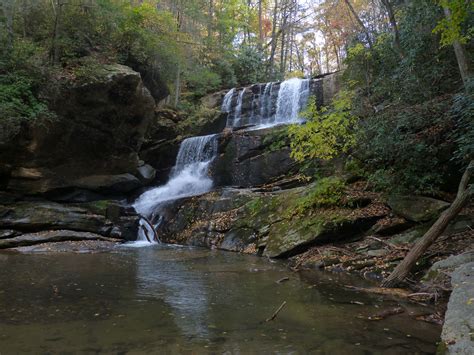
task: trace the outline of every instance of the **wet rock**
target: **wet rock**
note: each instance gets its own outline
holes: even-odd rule
[[[139,226],[139,216],[120,205],[115,201],[100,201],[70,205],[66,205],[45,201],[32,201],[30,202],[23,202],[7,205],[0,205],[0,234],[3,240],[14,239],[28,233],[57,230],[67,230],[97,234],[106,237],[112,237],[124,240],[136,240]]]
[[[8,229],[4,230],[0,230],[0,239],[5,239],[14,237],[21,234],[20,232],[11,229]]]
[[[223,99],[228,90],[221,90],[221,91],[209,94],[201,98],[201,105],[209,109],[218,108],[220,108],[222,104]]]
[[[72,241],[95,240],[103,240],[110,241],[110,239],[98,234],[87,232],[83,232],[67,230],[54,230],[52,231],[45,231],[34,233],[29,233],[7,239],[0,239],[0,249],[13,248],[24,246],[28,246],[36,244],[57,242]]]
[[[445,317],[441,338],[446,347],[446,353],[451,354],[472,354],[474,350],[474,339],[473,335],[474,325],[474,262],[470,262],[456,269],[451,276],[451,283],[453,287]]]
[[[234,186],[246,187],[262,185],[272,182],[296,169],[298,165],[290,156],[289,142],[285,142],[286,132],[285,128],[267,129],[245,132],[245,131],[234,133],[230,136],[223,137],[221,140],[220,151],[223,153],[214,161],[211,171],[216,185],[221,186],[229,185]]]
[[[389,239],[389,242],[396,245],[406,244],[410,244],[415,242],[423,236],[429,228],[430,226],[426,224],[423,225],[414,227],[402,233],[398,234],[394,236]]]
[[[78,203],[95,201],[102,200],[106,199],[105,195],[85,189],[78,188],[74,187],[64,188],[52,190],[44,194],[47,199],[55,202],[74,203]]]
[[[328,211],[324,209],[318,209],[306,214],[292,214],[296,201],[304,195],[306,190],[304,187],[270,192],[257,192],[250,189],[223,189],[202,195],[176,201],[163,208],[160,214],[163,219],[159,233],[163,241],[181,244],[202,246],[255,254],[263,252],[265,256],[284,258],[303,252],[313,245],[319,243],[335,242],[354,237],[369,229],[382,216],[356,216],[351,208],[344,208]]]
[[[444,210],[449,207],[450,204],[444,201],[438,200],[432,198],[419,196],[391,196],[387,203],[394,213],[407,219],[414,222],[427,222],[437,217]]]
[[[285,258],[302,253],[314,245],[330,242],[338,242],[360,234],[368,230],[380,217],[373,217],[352,219],[342,215],[329,217],[321,216],[300,220],[283,221],[272,226],[269,233],[269,239],[263,255],[273,258]]]
[[[474,261],[474,251],[470,252],[466,252],[462,254],[456,255],[452,255],[447,258],[434,263],[425,275],[424,280],[433,280],[437,279],[440,275],[443,276],[449,274],[457,268],[463,265]]]
[[[147,164],[144,164],[137,169],[137,173],[136,174],[138,178],[142,183],[146,185],[150,183],[155,179],[156,175],[156,170],[151,166]]]
[[[386,221],[385,219],[380,222],[387,222],[385,223],[378,223],[373,227],[371,231],[376,234],[384,236],[388,236],[400,233],[412,227],[415,224],[403,218],[395,218],[389,219]]]
[[[56,229],[68,229],[95,233],[103,235],[107,235],[112,224],[106,220],[104,216],[90,213],[86,209],[49,202],[22,202],[14,205],[0,206],[0,229],[13,229],[21,231],[39,231],[47,229],[55,230]]]
[[[73,184],[78,187],[95,191],[99,191],[107,193],[122,192],[129,192],[138,188],[142,186],[142,184],[138,178],[131,174],[121,174],[117,175],[94,175],[85,177],[74,181]]]
[[[380,257],[385,255],[388,254],[388,251],[384,249],[377,249],[373,250],[369,250],[367,251],[367,255],[371,257]]]
[[[150,140],[140,153],[140,157],[156,170],[156,178],[159,182],[163,183],[167,181],[170,172],[175,163],[181,140],[177,139],[170,140],[164,140],[153,143]]]

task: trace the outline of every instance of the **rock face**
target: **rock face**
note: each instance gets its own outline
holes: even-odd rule
[[[118,206],[112,201],[103,201],[92,203],[69,205],[60,204],[46,201],[32,201],[30,202],[19,202],[12,204],[0,205],[0,249],[49,242],[53,242],[69,240],[106,240],[103,238],[112,238],[124,240],[135,240],[138,232],[138,216],[131,214]],[[113,205],[119,209],[118,213],[111,213]]]
[[[474,262],[470,262],[456,269],[451,275],[451,281],[453,288],[448,305],[441,337],[446,347],[447,354],[464,354],[462,355],[472,354],[474,350],[474,339],[473,335],[474,323]]]
[[[258,192],[248,189],[223,189],[195,197],[178,200],[163,208],[161,212],[163,219],[158,232],[164,242],[207,247],[264,255],[274,258],[285,258],[301,252],[316,244],[339,241],[355,236],[369,229],[381,216],[362,217],[357,215],[349,208],[340,208],[328,210],[322,209],[306,214],[294,213],[297,201],[306,193],[304,188],[295,188],[274,192]]]
[[[10,129],[10,136],[1,138],[0,147],[0,173],[8,190],[27,194],[42,193],[56,189],[74,187],[77,180],[92,175],[118,175],[126,173],[135,173],[138,166],[138,151],[153,113],[154,101],[148,90],[143,85],[140,74],[125,66],[119,65],[112,65],[103,67],[91,83],[60,82],[58,91],[53,97],[49,97],[51,109],[57,114],[57,118],[42,122],[24,123],[17,129]],[[0,126],[5,123],[0,119]]]
[[[247,187],[256,186],[272,182],[276,179],[293,171],[299,166],[296,163],[290,156],[289,142],[285,142],[286,132],[286,128],[279,128],[250,131],[237,131],[230,135],[222,135],[221,139],[220,150],[221,154],[216,159],[211,170],[216,186],[234,186]]]
[[[414,222],[426,222],[435,218],[444,210],[449,207],[449,203],[431,198],[419,196],[391,196],[388,201],[388,204],[394,213],[407,219]]]

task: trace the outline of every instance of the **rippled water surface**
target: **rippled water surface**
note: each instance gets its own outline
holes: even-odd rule
[[[149,248],[121,248],[105,253],[0,254],[0,353],[131,353],[233,353],[237,354],[270,353],[385,354],[434,353],[440,332],[439,326],[413,320],[413,314],[421,314],[427,311],[408,304],[402,304],[406,312],[378,322],[366,320],[369,316],[398,305],[396,301],[343,289],[344,284],[361,284],[361,280],[344,275],[317,273],[294,274],[281,264],[254,257],[196,249],[157,246]],[[284,300],[287,304],[273,322],[265,322]],[[288,276],[290,281],[279,283],[275,282]]]

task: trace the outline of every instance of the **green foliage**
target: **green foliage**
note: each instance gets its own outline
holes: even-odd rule
[[[259,214],[259,212],[263,209],[264,205],[264,200],[261,198],[255,198],[247,204],[247,207],[250,213],[251,217],[254,217]]]
[[[357,145],[353,153],[364,163],[366,168],[371,174],[371,182],[380,190],[401,190],[416,191],[422,193],[430,193],[439,188],[444,178],[451,174],[452,167],[449,163],[454,147],[454,141],[450,136],[453,125],[449,112],[451,105],[451,100],[449,96],[412,106],[398,105],[384,110],[367,118],[359,123],[357,134]]]
[[[194,97],[199,98],[203,96],[208,93],[218,90],[221,84],[221,79],[219,75],[207,68],[201,67],[199,68],[192,68],[192,70],[188,72],[186,76],[187,84],[188,89],[192,91]]]
[[[86,57],[80,58],[77,62],[77,66],[72,67],[72,72],[76,80],[81,83],[91,83],[97,81],[104,76],[107,72],[105,69],[103,64],[99,62],[96,58],[92,57]]]
[[[433,35],[432,30],[440,20],[444,18],[442,9],[430,0],[421,0],[412,2],[408,2],[401,6],[398,17],[401,44],[404,54],[403,58],[394,50],[392,36],[387,33],[382,33],[376,38],[372,50],[356,42],[349,50],[346,62],[347,68],[344,74],[345,79],[356,89],[359,94],[355,101],[365,105],[362,109],[367,110],[384,102],[403,102],[409,104],[417,104],[457,89],[460,79],[455,57],[452,52],[451,48],[439,48],[439,39]]]
[[[198,105],[194,106],[189,104],[184,108],[189,114],[184,121],[179,122],[179,130],[184,133],[197,135],[201,134],[201,130],[207,125],[212,123],[221,114],[220,110],[215,109],[206,107],[202,105]],[[184,105],[189,102],[183,101]]]
[[[334,177],[326,177],[317,181],[315,186],[309,190],[307,194],[300,198],[296,202],[295,211],[298,213],[302,213],[309,210],[320,207],[331,207],[340,204],[344,195],[345,187],[345,183],[341,179]]]
[[[347,91],[341,91],[333,101],[331,106],[318,109],[314,100],[312,100],[307,109],[303,114],[308,120],[304,125],[294,125],[289,128],[289,134],[291,141],[291,156],[296,160],[301,162],[307,159],[321,159],[328,160],[348,151],[355,144],[355,134],[353,128],[358,119],[351,113],[352,99],[352,94]]]
[[[253,83],[259,82],[264,72],[264,67],[263,58],[260,52],[256,49],[252,47],[247,46],[243,46],[237,53],[235,60],[233,65],[235,74],[237,78],[239,85],[245,85]]]
[[[265,136],[263,140],[263,144],[267,146],[267,151],[272,152],[280,150],[285,147],[289,146],[290,142],[288,132],[288,127],[282,127],[280,128],[276,128],[267,134]]]
[[[474,5],[472,1],[458,0],[438,0],[439,5],[451,12],[449,18],[446,16],[438,22],[437,26],[433,29],[433,33],[437,33],[441,34],[441,38],[440,42],[442,46],[452,45],[456,41],[465,44],[471,39],[474,32],[472,24],[465,31],[464,28],[469,17],[473,15]]]
[[[35,97],[33,90],[32,80],[28,78],[17,75],[4,75],[0,77],[0,119],[22,119],[33,120],[42,117],[53,117],[46,104]]]
[[[237,84],[237,80],[234,69],[230,60],[221,55],[212,63],[212,70],[219,75],[221,79],[222,85],[227,88],[235,87]]]

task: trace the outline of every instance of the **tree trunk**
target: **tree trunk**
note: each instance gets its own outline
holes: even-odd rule
[[[59,42],[60,31],[62,10],[63,3],[61,3],[61,0],[57,0],[56,2],[56,6],[54,7],[53,8],[55,12],[55,18],[53,34],[52,47],[51,51],[52,53],[52,64],[54,65],[58,63],[60,55]]]
[[[271,51],[270,55],[268,68],[269,72],[268,73],[272,76],[273,76],[274,70],[274,60],[276,49],[277,44],[276,27],[277,23],[278,5],[278,0],[274,0],[273,19],[272,29],[271,46]]]
[[[262,51],[263,45],[263,20],[262,15],[263,17],[263,9],[262,0],[258,0],[258,20],[259,34],[258,47],[259,51]]]
[[[178,106],[179,102],[181,86],[181,66],[178,64],[177,72],[175,82],[175,90],[174,107],[176,108]]]
[[[208,46],[210,46],[212,37],[213,23],[214,2],[214,0],[209,0],[208,15],[207,37],[208,42]]]
[[[392,30],[394,34],[394,44],[395,48],[399,54],[399,55],[402,60],[405,56],[403,49],[401,45],[400,36],[395,16],[392,5],[390,4],[390,0],[381,0],[382,3],[386,9],[388,14],[390,24],[392,28]]]
[[[454,40],[453,45],[457,61],[464,86],[467,87],[467,81],[471,75],[469,65],[469,61],[467,55],[463,46],[458,40]],[[444,7],[445,17],[449,20],[451,20],[451,13],[449,8]]]
[[[10,54],[13,48],[14,38],[13,20],[14,18],[14,4],[15,0],[5,0],[3,3],[3,8],[4,14],[6,18],[6,23],[7,39],[6,48],[9,54]]]
[[[474,160],[472,160],[464,173],[459,186],[457,195],[454,201],[449,208],[442,213],[438,219],[419,241],[415,245],[409,252],[403,260],[388,277],[381,284],[382,287],[394,287],[398,284],[403,281],[417,261],[431,245],[445,230],[448,225],[458,214],[468,202],[473,192],[472,186],[469,186],[469,182],[474,168]]]
[[[366,39],[370,48],[372,48],[372,43],[369,32],[368,31],[366,27],[358,15],[355,11],[352,5],[349,0],[344,0],[350,11],[366,36]]]

